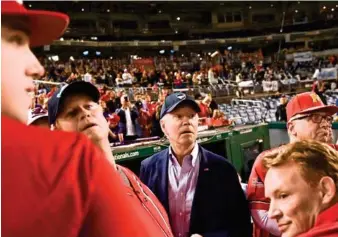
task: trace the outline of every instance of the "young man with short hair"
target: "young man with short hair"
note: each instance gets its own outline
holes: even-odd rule
[[[117,236],[156,236],[151,225],[134,211],[133,207],[128,201],[131,197],[125,193],[125,188],[121,179],[116,170],[112,168],[100,149],[96,148],[84,135],[64,132],[52,132],[46,129],[26,125],[31,101],[30,92],[34,90],[33,79],[44,75],[44,69],[31,51],[29,46],[38,46],[50,43],[61,36],[67,27],[69,20],[68,16],[55,12],[28,10],[18,1],[1,1],[1,69],[1,118],[2,122],[1,181],[2,189],[1,232],[3,236],[66,237],[77,237],[94,236],[98,237]]]
[[[328,145],[316,141],[306,140],[302,140],[286,145],[281,152],[272,154],[264,158],[264,164],[268,170],[265,179],[265,196],[270,199],[270,205],[268,214],[269,218],[276,220],[280,232],[282,237],[333,237],[338,236],[338,152]]]

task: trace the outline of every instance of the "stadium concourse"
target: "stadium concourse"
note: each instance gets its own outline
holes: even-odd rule
[[[2,4],[2,15],[6,23],[2,28],[6,35],[1,38],[5,47],[14,47],[11,30],[25,40],[25,45],[17,43],[17,48],[31,52],[28,46],[38,46],[31,49],[37,72],[29,74],[29,69],[24,71],[33,81],[34,85],[28,90],[30,105],[27,111],[27,122],[23,128],[36,129],[51,137],[68,138],[73,134],[94,147],[93,154],[100,154],[107,170],[112,170],[123,190],[121,200],[130,200],[130,207],[139,213],[133,215],[138,226],[126,220],[119,220],[119,214],[105,213],[105,206],[98,205],[82,212],[92,214],[74,222],[77,226],[66,236],[113,236],[127,232],[133,236],[219,237],[338,237],[338,155],[337,151],[338,125],[338,6],[333,2],[266,2],[117,2],[27,2],[12,1]],[[7,236],[19,236],[12,233],[31,235],[32,228],[44,222],[44,210],[60,211],[41,206],[41,217],[18,224],[14,233],[14,222],[4,222]],[[38,42],[37,29],[48,29],[41,19],[47,16],[61,18],[65,27],[61,36],[50,33],[49,41]],[[90,228],[90,224],[102,219],[114,221],[115,228]],[[17,120],[10,110],[3,110],[2,119]],[[37,146],[34,135],[30,133],[32,144],[25,144],[25,149]],[[34,232],[38,237],[54,228],[52,223],[42,232]],[[19,22],[25,28],[17,28],[13,16],[20,16]],[[68,228],[55,225],[61,231],[73,228],[70,221]],[[126,210],[118,209],[125,217],[132,213]],[[16,218],[8,209],[7,218]],[[109,180],[101,180],[104,190]],[[104,214],[95,220],[97,211]],[[11,157],[11,149],[4,157]],[[34,177],[31,182],[41,182]]]

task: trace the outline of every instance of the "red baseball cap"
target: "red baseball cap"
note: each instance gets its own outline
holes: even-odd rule
[[[120,119],[120,117],[115,113],[111,114],[108,116],[108,121],[111,123],[119,123]]]
[[[60,37],[66,29],[69,23],[69,17],[65,14],[57,12],[37,10],[27,10],[19,0],[15,1],[5,1],[1,0],[1,15],[12,16],[24,16],[28,18],[30,23],[30,46],[40,46],[48,44]]]
[[[316,112],[324,112],[329,114],[332,115],[338,112],[338,107],[336,106],[329,106],[325,105],[317,94],[313,92],[307,92],[299,94],[298,94],[292,98],[289,102],[286,107],[287,119],[289,122],[295,115],[302,114]]]

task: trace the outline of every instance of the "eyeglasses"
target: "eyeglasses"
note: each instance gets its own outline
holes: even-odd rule
[[[333,118],[334,117],[325,115],[317,114],[307,114],[309,115],[305,115],[294,119],[294,120],[298,120],[306,118],[309,118],[312,122],[317,123],[321,123],[324,118],[328,123],[332,123],[333,122]]]

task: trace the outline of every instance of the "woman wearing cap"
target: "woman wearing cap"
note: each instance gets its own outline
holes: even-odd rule
[[[2,191],[1,232],[2,236],[39,237],[45,236],[52,237],[75,237],[94,236],[98,237],[117,236],[155,236],[152,228],[139,216],[134,213],[133,207],[126,202],[130,196],[124,192],[125,188],[118,174],[104,157],[103,153],[88,140],[84,135],[51,131],[32,126],[27,126],[27,112],[31,104],[31,97],[28,93],[34,90],[33,78],[41,77],[44,73],[44,69],[31,51],[29,46],[39,46],[47,44],[60,37],[65,30],[69,22],[69,17],[61,13],[42,11],[32,11],[27,9],[17,1],[1,1],[1,51],[2,55],[1,64],[1,120],[2,125],[1,178]]]

